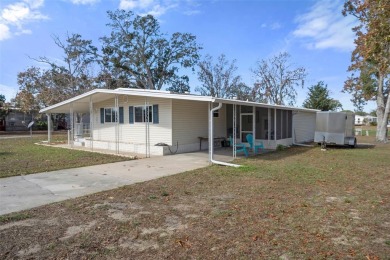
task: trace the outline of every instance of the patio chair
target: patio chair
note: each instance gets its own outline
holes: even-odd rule
[[[236,151],[237,153],[242,152],[245,154],[245,157],[248,157],[249,155],[248,151],[245,145],[246,144],[240,143],[236,143]],[[233,147],[233,140],[231,136],[229,136],[230,145]]]
[[[254,152],[255,155],[256,153],[260,148],[263,153],[264,151],[264,147],[263,142],[260,141],[259,143],[255,143],[255,146],[253,143],[253,135],[251,134],[247,134],[246,136],[246,140],[247,140],[250,146],[250,147]]]

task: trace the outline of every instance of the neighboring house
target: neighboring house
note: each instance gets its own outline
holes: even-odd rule
[[[377,123],[377,117],[376,117],[369,115],[363,116],[359,115],[355,115],[355,125],[361,126],[362,125],[370,125],[372,123]]]
[[[209,149],[208,138],[212,136],[220,146],[222,139],[228,139],[235,134],[237,142],[246,142],[246,134],[252,134],[258,142],[262,140],[266,149],[276,149],[277,145],[286,145],[314,140],[314,136],[317,110],[265,104],[260,103],[187,94],[176,94],[166,91],[146,90],[121,88],[115,90],[97,89],[43,109],[39,112],[48,114],[59,113],[68,113],[70,117],[71,145],[83,145],[92,149],[96,148],[114,150],[118,153],[125,152],[146,153],[146,155],[165,155],[175,152],[181,153]],[[80,115],[90,115],[90,119],[87,124]],[[221,107],[211,114],[211,109]]]
[[[358,126],[363,125],[366,123],[364,122],[365,116],[357,115],[355,115],[355,125],[360,125]]]
[[[30,114],[20,111],[20,109],[16,108],[11,108],[6,116],[1,120],[0,121],[0,130],[5,131],[28,131],[27,127],[28,123],[32,121],[32,117]]]
[[[365,116],[365,118],[367,122],[367,124],[376,123],[377,123],[377,117],[371,116],[372,115],[369,115]]]

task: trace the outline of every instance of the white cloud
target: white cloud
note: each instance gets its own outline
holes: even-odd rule
[[[101,0],[70,0],[71,2],[72,3],[78,5],[92,5],[97,3]]]
[[[26,3],[31,7],[29,8],[36,9],[42,7],[44,4],[44,0],[24,0],[25,4]]]
[[[119,8],[127,10],[139,8],[137,9],[146,9],[152,7],[158,1],[150,0],[121,0],[120,3]]]
[[[184,14],[189,16],[194,15],[200,14],[202,12],[199,10],[191,10],[189,11],[185,11],[183,12]]]
[[[43,0],[25,0],[13,4],[9,4],[0,10],[0,41],[8,39],[12,37],[12,35],[31,34],[32,31],[24,28],[25,25],[33,22],[48,19],[48,17],[40,12],[39,8],[43,6],[44,2]]]
[[[142,15],[150,14],[156,17],[158,17],[164,14],[169,10],[174,8],[178,5],[172,2],[174,1],[166,0],[120,0],[119,8],[122,9],[127,10],[131,10]]]
[[[10,23],[18,23],[28,17],[30,13],[30,10],[28,6],[24,3],[20,2],[12,5],[10,5],[2,11],[1,16],[1,17],[5,22]]]
[[[120,9],[128,10],[132,9],[137,8],[137,2],[132,0],[121,0],[119,6]]]
[[[297,38],[303,39],[307,48],[312,49],[326,49],[331,48],[343,51],[351,51],[354,47],[354,41],[355,35],[351,30],[356,24],[356,20],[350,16],[345,17],[341,14],[342,6],[342,1],[322,0],[313,5],[307,13],[300,15],[296,18],[297,28],[293,31],[293,35]]]
[[[166,13],[168,10],[176,7],[176,5],[160,6],[162,5],[156,4],[158,5],[154,5],[150,10],[143,14],[140,15],[144,15],[149,14],[155,16],[153,17],[158,17]]]
[[[261,28],[267,28],[271,30],[277,30],[283,27],[282,26],[279,22],[274,22],[270,24],[265,23],[261,24]]]
[[[4,24],[0,24],[0,41],[5,40],[10,38],[11,36],[10,30],[8,26]]]
[[[28,29],[23,29],[15,33],[15,35],[30,34],[32,34],[32,30]]]

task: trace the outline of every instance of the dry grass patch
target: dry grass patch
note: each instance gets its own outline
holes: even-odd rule
[[[60,258],[79,259],[86,258],[109,259],[187,259],[320,259],[324,258],[339,259],[386,259],[390,254],[390,145],[378,145],[374,148],[367,147],[354,149],[329,148],[325,153],[318,148],[296,147],[277,152],[239,161],[244,167],[238,169],[219,166],[214,166],[139,184],[25,211],[29,218],[22,220],[5,220],[0,226],[0,258],[9,259],[18,258]]]

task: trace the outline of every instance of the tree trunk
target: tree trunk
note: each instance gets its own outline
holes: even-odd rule
[[[383,91],[384,76],[380,75],[378,81],[378,85],[377,104],[377,126],[376,141],[379,142],[385,143],[388,141],[387,134],[387,122],[389,114],[390,108],[390,99],[388,96],[386,102],[386,108],[385,105],[385,97]]]

